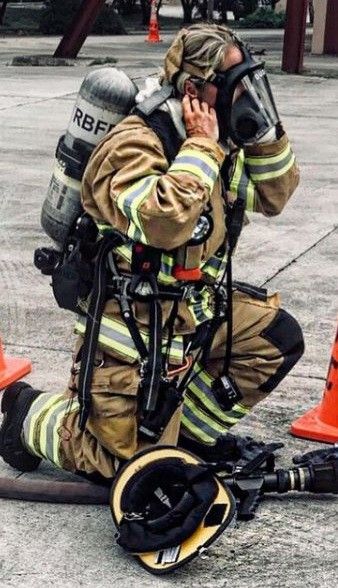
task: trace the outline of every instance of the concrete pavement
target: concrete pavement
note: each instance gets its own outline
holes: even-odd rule
[[[114,543],[111,516],[107,507],[56,505],[1,501],[0,554],[0,587],[107,587],[117,583],[121,588],[133,586],[169,587],[178,582],[183,587],[230,588],[300,588],[307,584],[313,588],[335,588],[337,576],[337,547],[338,499],[331,497],[274,497],[264,500],[254,521],[239,524],[212,547],[208,561],[197,560],[170,577],[152,578],[122,553]],[[56,42],[55,38],[8,38],[0,40],[0,280],[0,328],[7,354],[31,357],[34,372],[26,379],[36,387],[52,392],[63,390],[69,372],[73,317],[56,307],[47,278],[40,275],[32,265],[33,249],[48,242],[39,224],[40,211],[50,177],[56,143],[67,124],[76,94],[91,57],[111,55],[119,59],[118,64],[138,80],[157,69],[171,37],[165,34],[162,45],[150,46],[144,43],[144,35],[129,37],[89,37],[83,50],[81,64],[74,67],[9,67],[5,65],[14,55],[50,53]],[[286,445],[279,460],[281,467],[290,464],[292,454],[319,447],[319,445],[289,437],[288,428],[294,418],[320,401],[337,320],[337,261],[338,239],[337,184],[338,180],[337,153],[338,120],[337,115],[338,81],[323,78],[271,75],[277,103],[300,164],[302,180],[296,193],[280,217],[267,219],[252,215],[252,222],[243,233],[235,264],[236,277],[258,284],[267,282],[271,290],[280,289],[284,307],[298,318],[304,330],[306,349],[304,357],[268,400],[260,404],[237,428],[237,432],[249,434],[263,440],[282,440]],[[31,477],[71,478],[44,465]],[[0,462],[0,476],[18,476],[16,472]]]

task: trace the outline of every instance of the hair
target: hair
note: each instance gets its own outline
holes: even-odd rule
[[[196,24],[186,29],[182,29],[175,38],[166,55],[164,63],[164,79],[175,85],[178,91],[182,93],[185,81],[191,77],[195,77],[200,78],[206,81],[221,67],[225,52],[231,45],[240,44],[240,39],[228,28],[223,26],[207,24]]]

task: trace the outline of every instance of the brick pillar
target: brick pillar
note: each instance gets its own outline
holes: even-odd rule
[[[288,73],[301,73],[303,68],[303,62],[305,38],[306,22],[308,6],[308,0],[288,0],[286,10],[286,20],[284,36],[282,66],[282,70]]]

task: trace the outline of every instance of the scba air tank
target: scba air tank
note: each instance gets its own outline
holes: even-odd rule
[[[63,246],[75,221],[83,211],[80,198],[81,180],[90,155],[97,144],[113,127],[129,113],[135,102],[135,97],[138,91],[137,87],[123,71],[106,67],[89,73],[85,78],[82,84],[73,110],[67,132],[60,138],[56,151],[55,163],[46,198],[43,204],[41,216],[41,224],[47,235],[53,239],[59,247]]]

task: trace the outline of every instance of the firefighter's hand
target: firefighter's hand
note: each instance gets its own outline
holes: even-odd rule
[[[217,119],[215,110],[205,102],[201,102],[196,98],[191,99],[188,95],[184,95],[182,102],[183,112],[183,117],[188,137],[199,137],[210,138],[217,142],[219,137],[219,132]]]

